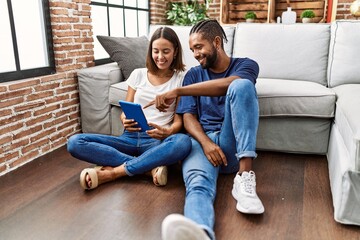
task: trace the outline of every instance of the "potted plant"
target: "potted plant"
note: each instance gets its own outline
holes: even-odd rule
[[[208,4],[213,0],[205,0],[205,3],[200,3],[196,0],[192,1],[189,0],[189,1],[169,3],[168,8],[165,13],[166,13],[167,19],[172,25],[177,25],[186,26],[193,25],[200,21],[204,19],[208,19],[208,17],[206,13],[208,9]]]
[[[302,22],[305,23],[311,23],[313,18],[315,17],[315,14],[313,10],[304,10],[301,14]]]
[[[255,13],[256,12],[250,11],[246,13],[245,16],[246,22],[250,22],[250,23],[254,22],[257,17]]]

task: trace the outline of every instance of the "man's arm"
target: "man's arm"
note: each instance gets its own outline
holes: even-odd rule
[[[198,120],[196,115],[188,113],[185,113],[183,116],[184,126],[187,131],[193,138],[199,142],[202,147],[204,153],[207,158],[214,166],[218,166],[224,164],[226,167],[227,163],[227,160],[224,153],[223,152],[220,147],[216,144],[207,136],[203,130],[199,121]]]
[[[226,93],[228,88],[232,81],[240,78],[237,76],[232,76],[224,78],[218,79],[197,83],[192,84],[185,86],[176,88],[169,91],[163,94],[155,96],[157,97],[152,101],[143,108],[156,104],[156,108],[163,112],[165,112],[168,107],[173,103],[177,97],[182,96],[224,96]]]

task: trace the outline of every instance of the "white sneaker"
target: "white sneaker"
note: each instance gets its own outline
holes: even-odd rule
[[[256,193],[256,179],[255,174],[252,170],[248,172],[244,171],[241,176],[238,173],[234,179],[234,182],[232,191],[232,195],[237,201],[236,209],[240,212],[248,214],[262,214],[264,211],[264,206],[259,198]]]
[[[204,229],[200,227],[197,223],[179,214],[171,214],[164,219],[162,223],[162,239],[165,240],[210,240],[209,236],[206,233]]]

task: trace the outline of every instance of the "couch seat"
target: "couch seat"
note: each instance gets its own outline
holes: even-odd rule
[[[259,78],[257,81],[256,87],[258,95],[260,111],[260,117],[303,117],[326,118],[333,118],[335,113],[335,105],[336,97],[334,91],[320,84],[306,81],[298,81],[281,79]]]

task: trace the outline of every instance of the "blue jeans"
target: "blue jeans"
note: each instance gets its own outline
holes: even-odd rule
[[[116,167],[124,164],[127,175],[131,176],[144,173],[149,171],[156,167],[161,166],[170,165],[183,160],[189,153],[191,149],[191,142],[189,136],[180,133],[172,135],[163,140],[159,140],[152,138],[144,132],[131,132],[125,131],[121,136],[113,136],[97,134],[77,134],[69,138],[67,148],[69,153],[74,157],[87,162],[102,166],[107,166]]]
[[[226,156],[228,164],[227,166],[214,167],[209,161],[204,154],[201,146],[196,140],[192,139],[192,147],[191,152],[188,157],[184,160],[182,169],[186,190],[184,213],[186,217],[192,219],[207,231],[211,239],[215,239],[214,229],[215,215],[213,206],[216,194],[216,184],[219,173],[233,173],[239,170],[239,162],[242,157],[250,157],[255,158],[257,155],[255,151],[256,147],[256,138],[259,119],[259,111],[256,90],[254,84],[247,80],[234,80],[229,86],[226,97],[224,122],[220,131],[206,133],[212,141],[220,146]]]

